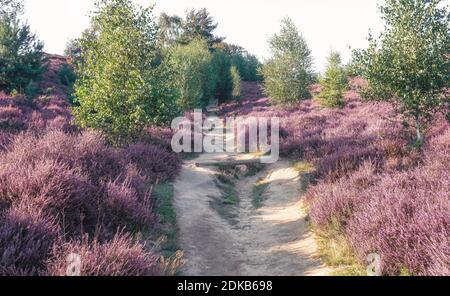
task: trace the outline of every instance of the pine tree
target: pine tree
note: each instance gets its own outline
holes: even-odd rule
[[[232,79],[233,87],[233,89],[232,94],[233,98],[239,98],[241,94],[241,77],[239,73],[238,69],[236,66],[232,66],[230,70]]]
[[[42,50],[43,45],[30,30],[30,27],[19,20],[22,9],[22,1],[0,0],[0,90],[8,92],[15,90],[22,93],[32,88],[33,82],[39,80],[44,70],[43,66],[44,58]]]
[[[328,64],[324,76],[319,80],[324,89],[319,95],[322,104],[327,107],[341,107],[344,105],[343,96],[344,91],[348,88],[348,83],[347,76],[343,67],[341,63],[341,59],[340,54],[336,52],[332,52],[328,58]]]

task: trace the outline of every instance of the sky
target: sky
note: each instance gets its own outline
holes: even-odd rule
[[[326,58],[332,49],[340,52],[344,62],[348,62],[351,52],[350,48],[364,48],[367,44],[367,38],[370,28],[375,35],[384,27],[377,8],[377,4],[381,4],[383,0],[227,0],[133,0],[137,3],[145,6],[155,4],[155,15],[165,12],[169,14],[183,15],[186,9],[194,8],[199,9],[205,7],[219,24],[215,34],[225,37],[227,42],[240,45],[263,60],[270,56],[267,40],[270,36],[278,32],[280,27],[280,22],[284,17],[288,16],[292,19],[307,42],[313,54],[316,69],[322,71],[326,63]],[[25,0],[25,16],[32,29],[45,44],[45,51],[49,53],[62,54],[68,40],[79,37],[82,31],[89,26],[89,13],[93,8],[94,0]]]

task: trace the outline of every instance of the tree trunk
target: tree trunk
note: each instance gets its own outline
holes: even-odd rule
[[[420,121],[418,116],[416,119],[415,125],[416,127],[416,131],[417,141],[418,143],[422,143],[423,141],[423,136],[421,130],[421,126]]]

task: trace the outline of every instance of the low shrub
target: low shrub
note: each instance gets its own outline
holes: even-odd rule
[[[1,165],[2,171],[0,176],[1,192],[1,197],[2,201],[10,205],[21,203],[25,203],[31,207],[42,210],[43,213],[50,218],[56,220],[62,229],[72,234],[77,234],[81,232],[83,227],[93,230],[96,222],[95,218],[96,202],[95,198],[96,192],[94,188],[80,172],[79,170],[69,167],[52,159],[37,159],[32,162],[26,163],[16,163],[5,165]]]
[[[366,201],[363,195],[361,197],[361,192],[370,188],[376,184],[379,178],[376,175],[376,167],[370,162],[365,162],[357,172],[347,177],[342,178],[334,182],[330,182],[322,181],[318,184],[309,188],[307,195],[307,199],[310,207],[310,216],[313,224],[320,228],[325,228],[332,224],[334,228],[341,230],[345,229],[349,219],[353,216],[356,208]]]
[[[375,163],[378,163],[382,157],[381,153],[375,148],[370,146],[366,147],[355,147],[350,145],[338,147],[336,152],[328,154],[325,158],[318,160],[318,171],[317,169],[318,176],[330,180],[335,180],[347,175],[358,169],[361,164],[365,161],[371,161]]]
[[[81,258],[81,276],[155,276],[162,275],[157,255],[147,250],[140,244],[132,241],[131,237],[121,234],[117,234],[111,241],[104,243],[99,242],[98,240],[90,241],[86,238],[81,241],[67,243],[60,247],[55,249],[54,254],[54,258],[48,263],[48,274],[52,276],[63,276],[67,275],[67,259],[69,254],[78,254]]]
[[[104,223],[107,225],[108,229],[117,229],[129,225],[133,228],[127,230],[133,230],[145,228],[147,225],[151,225],[155,222],[154,217],[151,212],[150,195],[151,191],[145,196],[139,196],[138,192],[132,186],[131,179],[125,182],[111,181],[105,184],[105,198],[103,202],[104,212]]]
[[[448,198],[448,190],[450,186],[447,168],[437,168],[432,165],[419,168],[410,172],[384,176],[378,185],[361,196],[367,200],[354,215],[349,223],[347,231],[350,242],[357,253],[362,262],[369,253],[378,253],[381,257],[383,274],[396,275],[406,268],[409,274],[418,275],[450,275],[450,252],[448,245],[450,234],[450,202]]]
[[[21,204],[11,208],[2,214],[0,218],[1,223],[0,232],[0,275],[5,276],[35,276],[41,274],[45,269],[45,260],[50,257],[52,251],[52,247],[60,235],[59,229],[50,219],[43,217],[42,212],[34,208]]]
[[[159,274],[159,267],[153,251],[146,251],[144,247],[137,242],[132,242],[127,235],[116,236],[118,230],[125,231],[128,236],[146,229],[150,230],[159,221],[153,211],[152,188],[155,183],[173,178],[180,168],[181,162],[178,156],[169,152],[166,148],[155,145],[141,143],[122,149],[108,147],[103,137],[97,132],[86,131],[78,134],[68,134],[61,131],[54,130],[38,133],[29,131],[15,136],[10,140],[5,140],[6,149],[0,151],[0,264],[0,274],[13,275],[63,274],[62,264],[66,263],[64,258],[67,248],[79,251],[90,263],[85,268],[86,275],[148,275]],[[83,243],[73,243],[82,239]],[[118,264],[109,266],[114,261]]]
[[[156,183],[160,183],[172,179],[178,173],[181,168],[181,164],[182,162],[178,155],[161,149],[159,146],[147,144],[140,143],[129,146],[125,151],[125,156],[127,160],[131,162],[148,177],[151,182]]]

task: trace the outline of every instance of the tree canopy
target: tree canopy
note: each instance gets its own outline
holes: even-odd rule
[[[20,92],[26,92],[29,87],[34,81],[39,80],[41,75],[44,71],[43,66],[44,57],[42,52],[43,44],[31,32],[30,28],[27,24],[20,21],[19,17],[22,11],[22,1],[0,0],[0,89],[9,92],[13,90]]]
[[[309,49],[305,40],[291,19],[285,18],[282,22],[281,30],[279,34],[275,35],[269,39],[269,44],[272,56],[262,68],[262,73],[264,77],[264,84],[265,90],[268,96],[277,102],[283,104],[290,103],[309,97],[308,87],[312,81],[313,73],[313,62],[310,49]]]
[[[74,110],[75,117],[81,127],[90,127],[102,130],[113,143],[120,143],[134,137],[148,124],[160,124],[169,122],[178,110],[173,107],[177,96],[176,89],[173,85],[171,69],[162,64],[158,63],[156,47],[156,36],[157,28],[152,12],[152,7],[144,8],[134,5],[132,0],[101,0],[96,3],[96,10],[91,21],[94,34],[85,35],[80,41],[83,62],[77,71],[79,78],[75,86],[75,95],[79,104]]]
[[[379,38],[369,37],[370,45],[368,49],[356,52],[359,67],[363,76],[367,78],[370,88],[370,94],[394,101],[400,105],[402,113],[414,120],[416,128],[418,141],[422,142],[423,127],[433,119],[433,114],[440,110],[444,110],[449,107],[449,98],[445,94],[450,82],[450,66],[449,59],[450,45],[449,22],[450,17],[446,7],[442,7],[443,0],[387,0],[384,6],[380,7],[385,25],[384,31]]]

